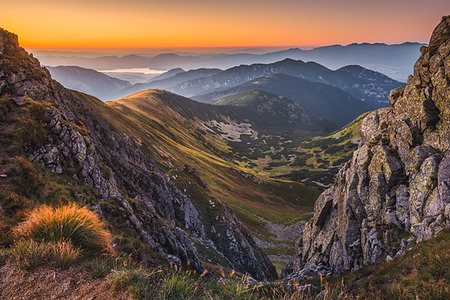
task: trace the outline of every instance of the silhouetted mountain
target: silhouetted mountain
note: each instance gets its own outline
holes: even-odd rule
[[[56,67],[47,67],[53,79],[61,83],[64,87],[86,93],[93,95],[101,99],[106,100],[114,96],[121,90],[130,86],[130,83],[126,81],[111,77],[105,74],[96,71],[75,66],[60,66]]]
[[[209,102],[222,97],[252,90],[260,90],[265,91],[291,99],[305,108],[315,117],[320,118],[325,118],[338,125],[344,125],[355,119],[356,117],[371,109],[366,104],[347,93],[339,89],[323,83],[312,82],[310,81],[283,74],[274,74],[258,78],[232,88],[199,96],[193,98],[199,101]]]
[[[265,64],[243,65],[232,68],[205,78],[200,78],[185,82],[169,90],[175,93],[190,97],[224,89],[233,87],[256,78],[263,76],[277,73],[281,73],[315,82],[325,83],[339,88],[347,92],[357,98],[365,102],[372,107],[376,108],[388,105],[387,101],[389,92],[392,89],[402,85],[402,83],[396,81],[384,75],[377,72],[365,69],[359,66],[351,66],[334,71],[314,62],[310,62],[306,63],[299,60],[286,59],[272,64]]]
[[[154,78],[148,83],[141,83],[135,84],[124,89],[115,95],[115,99],[126,96],[130,94],[142,91],[149,89],[157,89],[172,90],[176,86],[184,82],[200,78],[211,76],[218,73],[223,70],[217,69],[207,69],[203,68],[200,69],[185,71],[181,69],[174,69]],[[169,72],[173,74],[172,76],[164,76]]]
[[[420,54],[419,48],[424,44],[407,42],[406,43],[389,45],[382,43],[360,43],[362,44],[354,43],[346,46],[336,45],[315,48],[310,50],[306,50],[295,48],[266,54],[266,57],[276,60],[288,57],[294,59],[300,59],[306,61],[314,61],[324,65],[332,69],[336,69],[348,65],[359,65],[380,72],[400,81],[405,81],[408,75],[412,74],[414,64]]]
[[[215,68],[226,69],[240,64],[271,63],[288,58],[307,61],[314,61],[332,69],[336,69],[348,65],[356,64],[385,74],[397,80],[404,81],[412,72],[414,63],[420,55],[419,48],[424,44],[414,43],[407,43],[390,45],[379,43],[372,44],[364,43],[362,44],[352,44],[345,46],[337,45],[320,47],[309,50],[295,48],[261,54],[238,53],[234,54],[218,54],[180,55],[172,53],[163,54],[152,57],[133,55],[122,56],[80,57],[72,54],[66,57],[52,53],[34,51],[34,53],[45,65],[77,65],[98,70],[116,68],[149,67],[153,69],[167,70],[173,68],[193,69],[202,68]]]
[[[187,72],[181,68],[173,68],[175,69],[170,69],[170,70],[165,72],[150,79],[146,82],[148,83],[155,80],[162,80],[171,77],[180,73]]]

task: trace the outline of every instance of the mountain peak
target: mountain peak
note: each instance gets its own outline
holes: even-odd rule
[[[2,28],[0,28],[0,53],[3,53],[8,51],[8,49],[14,49],[19,47],[18,39],[17,35],[6,30]]]
[[[448,16],[443,16],[442,20],[438,26],[434,30],[429,43],[429,51],[430,55],[433,55],[440,45],[446,41],[450,40],[450,15]]]

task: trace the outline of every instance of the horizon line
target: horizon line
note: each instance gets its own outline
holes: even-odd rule
[[[113,47],[115,46],[107,47],[40,47],[21,45],[24,49],[36,51],[47,51],[51,50],[55,51],[82,50],[156,50],[199,49],[256,49],[275,48],[279,48],[283,50],[295,49],[306,50],[311,50],[317,48],[340,46],[344,47],[352,45],[365,45],[363,44],[372,45],[384,45],[391,46],[407,44],[413,44],[428,45],[428,42],[408,41],[391,43],[381,42],[354,42],[346,44],[335,44],[313,45],[293,45],[251,46],[187,46],[163,47],[165,46],[157,47]]]

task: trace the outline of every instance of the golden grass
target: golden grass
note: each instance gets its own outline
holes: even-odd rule
[[[71,204],[55,208],[45,205],[32,210],[26,214],[25,220],[14,229],[14,234],[16,238],[30,238],[36,241],[55,242],[65,242],[70,241],[72,245],[88,252],[113,252],[111,235],[104,227],[97,215],[90,211],[85,207],[81,207],[75,204]]]
[[[80,256],[80,250],[67,241],[53,242],[37,242],[32,239],[21,239],[14,244],[10,249],[11,253],[15,260],[16,264],[19,268],[29,270],[51,261],[57,267],[64,269],[72,265]]]
[[[42,243],[37,242],[33,240],[18,240],[11,248],[11,253],[15,260],[16,264],[19,268],[28,270],[36,267],[46,262],[48,258],[49,249],[47,245]]]
[[[80,249],[73,246],[71,242],[67,241],[59,241],[61,242],[51,243],[50,246],[51,251],[50,253],[50,257],[57,267],[62,268],[66,268],[73,264],[80,256]]]

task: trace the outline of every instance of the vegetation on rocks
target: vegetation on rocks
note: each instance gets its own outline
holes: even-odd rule
[[[369,113],[360,124],[361,142],[352,157],[339,172],[334,185],[322,193],[316,201],[313,218],[306,224],[302,237],[297,242],[292,278],[303,280],[319,274],[337,274],[347,271],[355,271],[367,266],[400,257],[416,243],[432,238],[450,226],[450,144],[449,83],[448,79],[450,52],[450,17],[444,17],[434,31],[428,47],[423,47],[421,56],[415,66],[414,76],[410,77],[406,86],[392,91],[390,98],[391,107]],[[449,258],[437,256],[431,259],[443,262]],[[429,280],[434,280],[445,273],[440,272]]]

